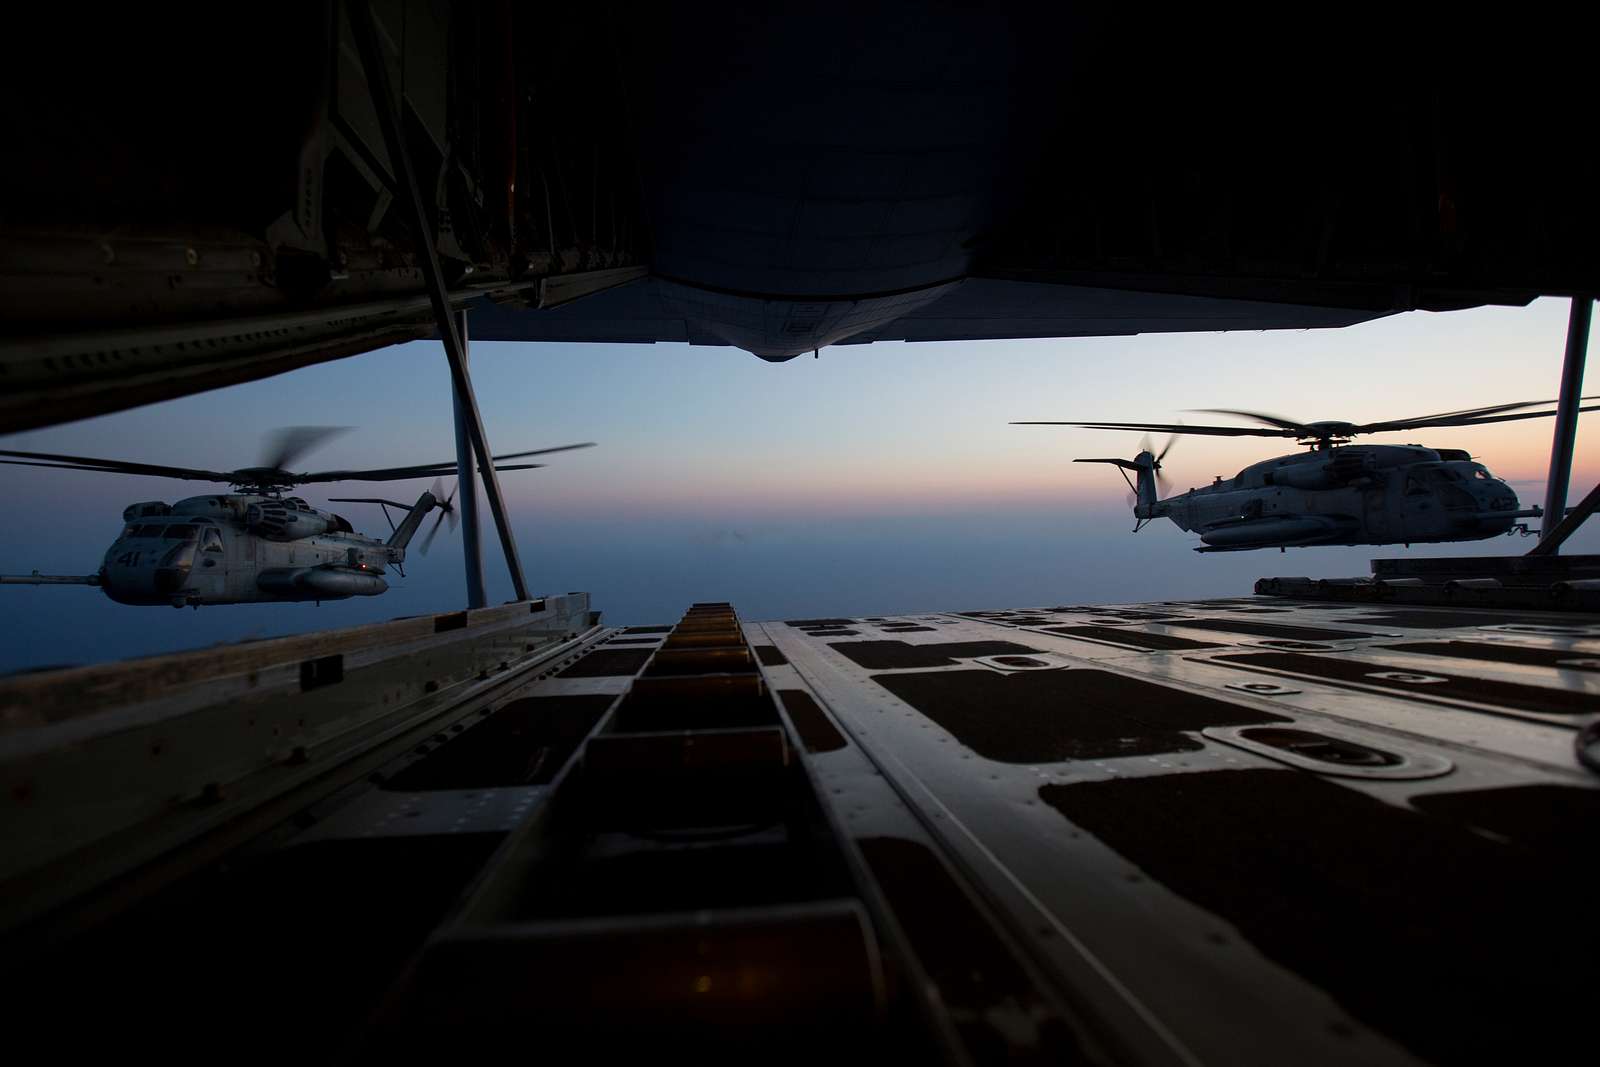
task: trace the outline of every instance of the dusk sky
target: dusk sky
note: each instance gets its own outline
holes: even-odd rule
[[[593,439],[600,447],[552,457],[547,469],[502,475],[530,584],[535,592],[589,591],[610,624],[672,622],[691,601],[731,599],[746,619],[865,614],[1241,594],[1261,575],[1361,576],[1374,555],[1518,553],[1533,545],[1520,537],[1410,549],[1337,548],[1197,555],[1198,540],[1161,520],[1134,537],[1122,480],[1105,467],[1072,465],[1075,456],[1133,455],[1138,434],[1006,424],[1012,419],[1203,420],[1185,409],[1233,406],[1300,418],[1368,421],[1557,395],[1569,302],[1549,298],[1525,307],[1397,316],[1342,330],[845,346],[775,366],[735,349],[678,345],[472,345],[472,370],[494,450],[506,452]],[[263,435],[282,424],[355,426],[303,461],[303,468],[405,465],[454,457],[447,370],[439,344],[419,342],[216,392],[1,440],[6,448],[77,453],[183,466],[234,467],[258,461]],[[239,605],[188,610],[114,605],[95,589],[5,587],[0,671],[142,654],[455,608],[464,604],[459,539],[442,537],[427,558],[412,558],[387,595],[321,605]],[[128,503],[210,492],[206,484],[1,466],[0,573],[93,573]],[[1370,438],[1468,449],[1516,489],[1524,506],[1541,503],[1552,424],[1538,421]],[[1289,449],[1277,440],[1185,438],[1168,457],[1165,471],[1178,490]],[[335,494],[415,498],[430,482],[307,487],[313,505]],[[1600,478],[1584,418],[1570,502]],[[485,529],[491,603],[511,596],[491,527]],[[375,506],[336,505],[361,531],[388,534]],[[1600,548],[1600,535],[1588,529],[1568,544],[1573,552]]]

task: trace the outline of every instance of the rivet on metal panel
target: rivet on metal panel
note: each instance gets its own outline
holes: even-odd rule
[[[1367,672],[1366,677],[1382,680],[1401,682],[1409,684],[1434,684],[1448,682],[1447,678],[1403,671],[1381,671],[1377,672]]]
[[[1262,682],[1242,682],[1238,683],[1227,683],[1226,688],[1258,695],[1282,695],[1299,694],[1301,690],[1287,687],[1279,684]]]

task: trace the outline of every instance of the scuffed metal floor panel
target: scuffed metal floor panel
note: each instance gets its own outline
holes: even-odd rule
[[[1566,975],[1597,948],[1595,935],[1575,931],[1597,867],[1582,842],[1600,810],[1600,783],[1574,759],[1575,730],[1600,710],[1600,616],[1235,599],[1114,606],[1081,605],[749,624],[752,643],[775,647],[772,684],[803,686],[851,745],[809,755],[816,767],[865,754],[915,811],[928,832],[988,892],[1013,932],[1062,990],[1122,1019],[1128,1032],[1178,1061],[1227,1063],[1457,1061],[1479,1055],[1557,1055],[1561,1029],[1584,1010]]]
[[[289,751],[261,773],[294,777],[294,788],[268,797],[227,785],[235,734],[253,738],[278,705],[241,717],[227,685],[210,715],[177,707],[154,747],[111,705],[68,725],[13,729],[13,770],[30,781],[89,736],[110,747],[99,766],[129,768],[128,752],[215,786],[167,811],[165,819],[228,824],[117,876],[90,876],[122,855],[106,844],[80,852],[95,891],[66,894],[46,921],[13,927],[4,946],[27,953],[6,996],[69,1051],[92,1051],[176,999],[196,1006],[219,1032],[264,1032],[261,1049],[285,1052],[315,1034],[351,1062],[444,1059],[462,1042],[524,1041],[530,1027],[587,1048],[646,1050],[675,1034],[708,1063],[763,1059],[813,1063],[834,1049],[960,1063],[1230,1064],[1557,1061],[1584,1001],[1600,935],[1584,920],[1598,866],[1587,844],[1600,817],[1600,781],[1576,762],[1574,740],[1600,713],[1600,615],[1230,598],[1126,605],[1059,605],[935,614],[742,622],[729,604],[697,604],[676,627],[590,628],[564,640],[507,642],[497,627],[538,617],[519,605],[425,642],[468,641],[449,677],[401,644],[339,682],[302,691],[297,660],[261,663],[262,677],[282,678],[282,714],[314,720],[320,700],[359,722],[405,716],[400,729]],[[17,825],[43,825],[41,804],[80,805],[117,786],[101,773],[36,793],[12,790]],[[262,1027],[271,991],[348,975],[355,983],[300,1010],[294,1030]],[[69,1033],[61,1019],[88,996],[102,1025]],[[145,679],[149,663],[102,668]],[[108,804],[105,825],[120,826],[128,813]]]

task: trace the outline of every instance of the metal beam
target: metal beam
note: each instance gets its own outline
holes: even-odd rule
[[[483,608],[486,600],[477,507],[477,492],[471,447],[466,427],[468,419],[460,392],[452,387],[458,480],[458,506],[462,526],[465,575],[469,609]],[[464,365],[470,361],[470,346],[467,311],[459,312],[459,327]]]
[[[1572,512],[1566,515],[1554,524],[1550,524],[1546,515],[1545,529],[1541,533],[1541,540],[1527,555],[1531,556],[1556,555],[1560,545],[1586,520],[1600,507],[1600,485],[1596,485]]]
[[[456,326],[433,238],[433,228],[422,199],[416,173],[406,146],[369,0],[353,0],[345,4],[379,122],[415,243],[436,322],[446,353],[456,397],[460,399],[468,433],[518,601],[530,599],[477,402],[468,375],[464,351]]]
[[[1541,545],[1553,534],[1563,518],[1571,472],[1588,337],[1592,313],[1593,300],[1586,296],[1572,298],[1566,348],[1555,424],[1541,532]]]

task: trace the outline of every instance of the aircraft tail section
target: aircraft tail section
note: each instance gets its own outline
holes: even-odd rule
[[[405,518],[396,529],[387,543],[389,547],[404,551],[427,514],[441,503],[432,492],[425,491],[411,508]]]
[[[1136,519],[1143,521],[1156,517],[1154,509],[1160,498],[1155,475],[1157,460],[1152,452],[1146,450],[1141,452],[1132,460],[1113,458],[1094,458],[1078,459],[1073,462],[1102,463],[1111,464],[1126,472],[1131,471],[1135,473],[1131,479],[1125,472],[1123,476],[1133,491],[1132,504]]]

